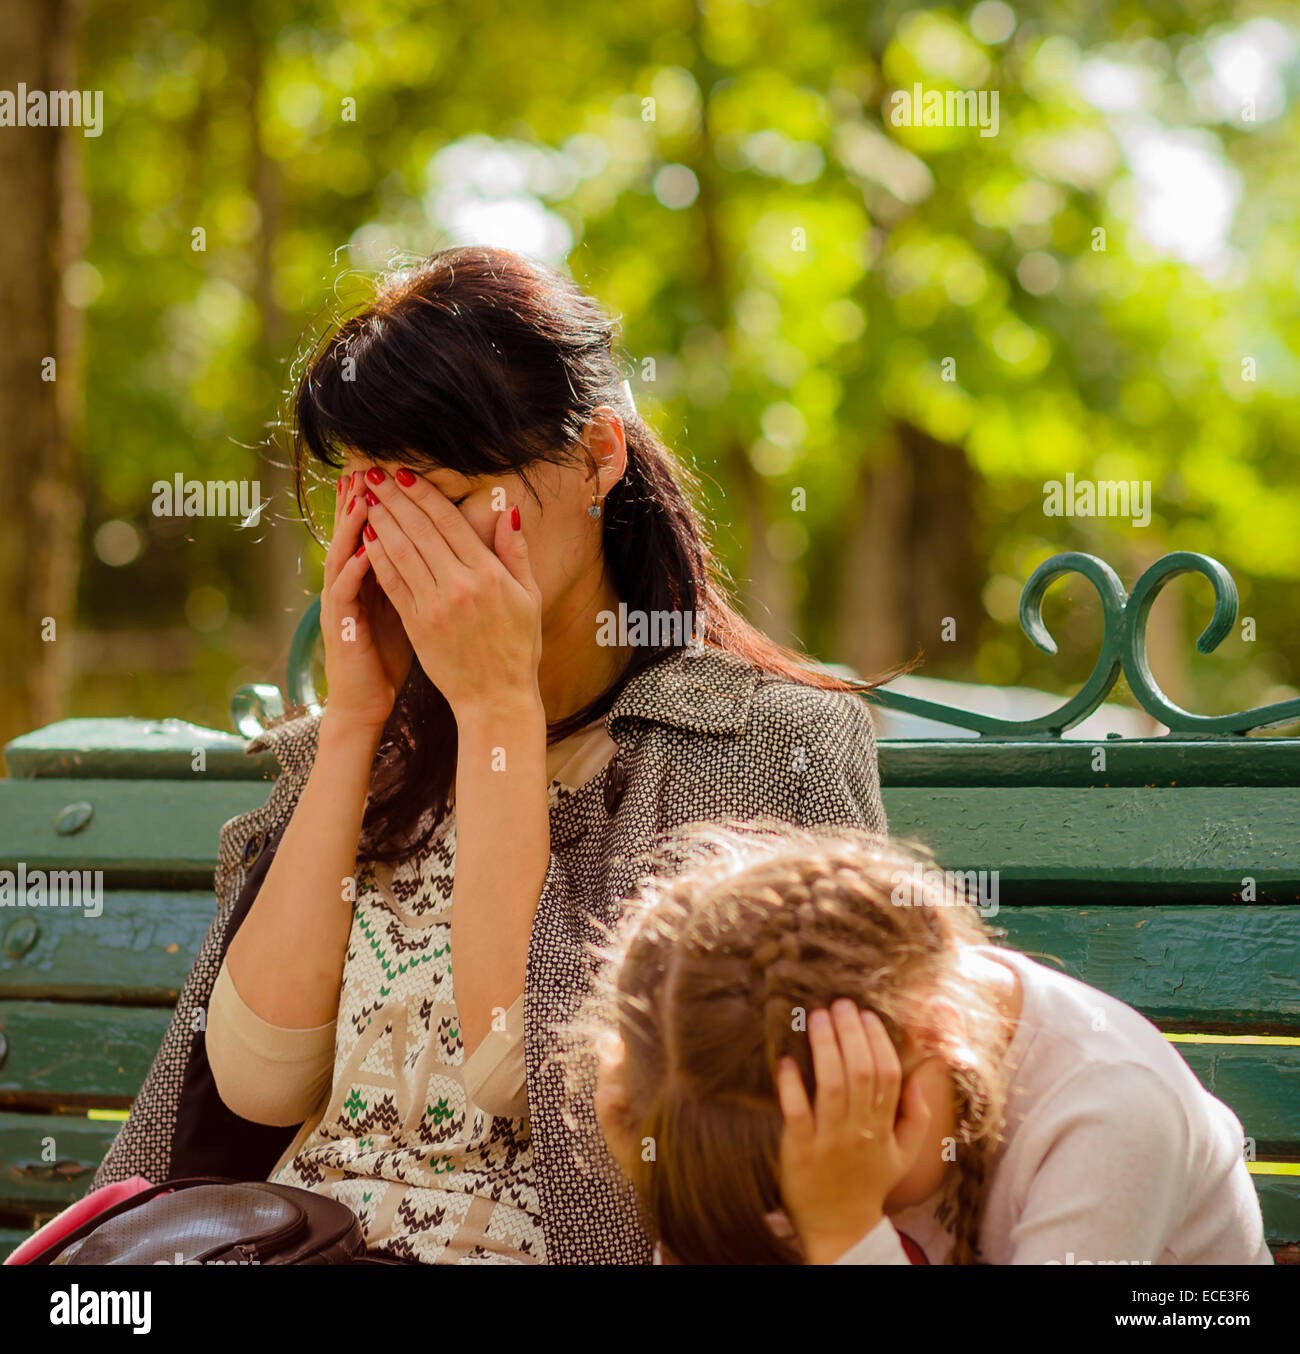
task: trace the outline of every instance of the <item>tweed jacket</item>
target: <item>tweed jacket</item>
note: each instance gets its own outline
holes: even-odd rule
[[[801,825],[838,824],[885,832],[872,722],[864,699],[851,693],[826,692],[765,674],[721,649],[697,646],[672,653],[629,681],[604,720],[618,751],[596,777],[578,790],[562,790],[550,811],[551,858],[533,923],[525,977],[525,1063],[533,1154],[548,1264],[648,1263],[652,1255],[629,1188],[583,1166],[564,1104],[564,1072],[555,1059],[555,1029],[573,1016],[587,991],[594,962],[589,948],[619,916],[620,901],[634,894],[645,855],[665,832],[688,822],[733,818],[773,818]],[[278,725],[250,741],[249,753],[271,749],[282,769],[265,806],[234,818],[222,828],[215,882],[217,913],[179,997],[174,1016],[138,1098],[93,1181],[98,1186],[138,1173],[153,1181],[199,1173],[263,1180],[296,1130],[267,1128],[238,1119],[216,1097],[203,1046],[203,1015],[229,939],[247,911],[313,764],[320,717],[317,713]]]

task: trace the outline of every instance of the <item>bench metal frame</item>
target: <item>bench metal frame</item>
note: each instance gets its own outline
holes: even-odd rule
[[[1173,577],[1198,572],[1215,587],[1214,613],[1197,646],[1211,653],[1236,622],[1237,590],[1224,566],[1204,555],[1178,551],[1152,565],[1127,595],[1116,573],[1094,556],[1071,552],[1050,558],[1027,580],[1020,603],[1021,625],[1041,651],[1057,652],[1041,616],[1045,593],[1057,579],[1079,573],[1102,599],[1103,635],[1097,662],[1081,689],[1049,714],[1023,721],[999,719],[880,688],[870,702],[978,733],[978,738],[879,741],[882,788],[893,835],[922,841],[948,869],[997,871],[1000,905],[993,922],[1006,942],[1134,1005],[1165,1031],[1200,1079],[1241,1117],[1270,1240],[1281,1260],[1300,1256],[1300,739],[1247,737],[1248,732],[1300,721],[1300,700],[1286,701],[1231,715],[1205,716],[1182,710],[1159,689],[1147,662],[1145,630],[1153,601]],[[0,908],[0,1252],[82,1193],[153,1059],[179,990],[213,914],[211,879],[221,823],[264,802],[276,763],[244,754],[247,740],[287,710],[279,687],[242,687],[231,704],[236,735],[171,720],[67,720],[16,739],[5,750],[11,780],[0,781],[0,869],[102,869],[106,887],[103,915],[93,920],[68,911]],[[1165,737],[1087,742],[1061,737],[1101,705],[1122,673],[1139,704],[1170,729]],[[319,598],[305,613],[292,646],[286,692],[290,707],[319,707],[312,666],[319,634]]]

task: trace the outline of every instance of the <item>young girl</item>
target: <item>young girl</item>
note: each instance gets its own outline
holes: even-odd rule
[[[867,834],[733,827],[700,829],[671,846],[678,872],[649,881],[609,952],[599,993],[588,1006],[574,1060],[600,1059],[596,1112],[613,1156],[634,1184],[646,1222],[664,1260],[686,1263],[1270,1264],[1258,1203],[1243,1157],[1241,1124],[1229,1109],[1205,1090],[1159,1031],[1131,1007],[1011,950],[993,947],[977,914],[927,872],[918,886],[913,858]]]
[[[729,603],[677,460],[636,412],[612,354],[613,322],[571,278],[502,249],[449,248],[384,280],[374,301],[330,335],[300,373],[295,400],[299,486],[325,469],[336,490],[320,615],[328,694],[324,711],[272,728],[249,749],[270,748],[283,768],[267,804],[225,825],[215,883],[219,907],[149,1077],[95,1182],[205,1174],[268,1179],[329,1195],[358,1213],[372,1257],[418,1263],[634,1263],[650,1259],[630,1191],[578,1175],[562,1113],[563,1080],[548,1063],[554,1025],[570,1017],[591,979],[587,942],[613,920],[657,834],[686,822],[743,815],[884,829],[870,716],[848,684],[753,630]]]

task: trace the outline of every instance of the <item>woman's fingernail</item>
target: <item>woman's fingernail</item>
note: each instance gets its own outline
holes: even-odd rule
[[[378,467],[372,467],[366,471],[366,477],[371,483],[378,484],[382,483],[385,478],[385,472]]]
[[[409,487],[415,483],[417,478],[415,474],[405,467],[401,467],[395,473],[395,477],[399,484],[405,487]]]
[[[365,554],[365,545],[363,544],[358,547],[358,548],[354,556],[359,558]]]
[[[365,492],[365,500],[368,505],[373,507],[379,504],[380,501],[368,488]]]
[[[517,531],[521,530],[521,518],[519,508],[516,506],[511,509],[511,522],[512,530]]]
[[[350,498],[345,511],[345,515],[351,514],[357,501],[355,497]]]
[[[363,535],[366,540],[372,541],[376,539],[376,533],[371,523],[367,521],[363,528]]]
[[[345,481],[346,477],[344,475],[340,475],[337,484],[337,493],[341,495],[344,489]]]
[[[817,1009],[810,1013],[808,1021],[810,1028],[824,1028],[830,1025],[830,1017],[829,1012],[824,1009]]]

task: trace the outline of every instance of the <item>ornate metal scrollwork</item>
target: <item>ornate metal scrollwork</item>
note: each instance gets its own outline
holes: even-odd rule
[[[320,635],[320,596],[313,599],[300,620],[291,643],[288,665],[288,699],[291,704],[318,711],[320,705],[312,674],[312,660]],[[283,717],[285,710],[285,700],[279,688],[269,684],[255,684],[238,687],[231,699],[231,716],[235,729],[249,739],[262,732],[270,722]]]
[[[1200,553],[1181,551],[1163,557],[1143,573],[1128,596],[1114,570],[1097,556],[1069,551],[1049,558],[1032,573],[1022,592],[1019,608],[1020,625],[1032,643],[1050,656],[1058,649],[1042,618],[1042,603],[1051,584],[1067,574],[1082,574],[1096,589],[1102,606],[1103,634],[1097,661],[1080,690],[1052,712],[1026,720],[1007,720],[880,688],[868,697],[873,704],[974,731],[985,738],[1052,739],[1083,721],[1103,703],[1122,672],[1141,707],[1178,735],[1196,737],[1243,734],[1251,730],[1300,722],[1300,700],[1289,700],[1225,716],[1205,716],[1184,710],[1168,699],[1151,673],[1146,650],[1146,627],[1153,602],[1168,581],[1184,573],[1199,573],[1209,579],[1215,590],[1215,611],[1196,643],[1200,653],[1212,653],[1234,626],[1239,598],[1231,575],[1218,561]],[[292,641],[288,667],[288,700],[296,705],[318,710],[319,701],[312,674],[312,661],[320,631],[318,596],[305,611]],[[261,685],[240,687],[231,703],[235,727],[249,738],[260,732],[266,721],[283,715],[284,703],[276,687]]]
[[[288,666],[288,687],[289,699],[293,704],[313,709],[319,708],[319,701],[312,674],[312,660],[320,634],[320,616],[321,600],[319,594],[307,608],[295,632],[291,645]]]
[[[1154,598],[1173,577],[1192,572],[1202,573],[1215,588],[1215,612],[1196,643],[1200,653],[1211,653],[1231,630],[1237,616],[1238,594],[1230,574],[1218,561],[1199,553],[1182,551],[1163,557],[1143,573],[1128,597],[1116,573],[1099,558],[1075,551],[1051,557],[1036,569],[1023,588],[1019,611],[1021,627],[1033,643],[1050,655],[1058,650],[1042,619],[1041,608],[1046,591],[1055,580],[1069,573],[1080,573],[1096,587],[1103,609],[1103,636],[1097,662],[1080,691],[1054,711],[1030,720],[1017,721],[993,717],[882,689],[868,697],[874,704],[978,732],[982,737],[1029,739],[1056,738],[1095,711],[1110,692],[1122,670],[1141,708],[1167,726],[1172,734],[1196,737],[1246,733],[1250,730],[1300,722],[1300,699],[1281,702],[1225,716],[1205,716],[1186,711],[1169,700],[1152,675],[1147,658],[1146,628]]]

